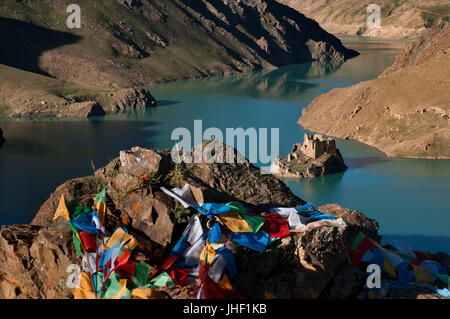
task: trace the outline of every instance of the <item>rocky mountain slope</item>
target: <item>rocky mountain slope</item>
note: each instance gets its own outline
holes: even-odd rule
[[[149,85],[153,83],[219,74],[234,73],[261,68],[273,68],[283,65],[313,60],[328,61],[340,61],[355,56],[356,52],[345,48],[337,38],[323,30],[317,23],[294,10],[275,1],[259,0],[228,1],[210,0],[195,1],[189,0],[133,0],[95,1],[81,0],[77,2],[81,9],[81,28],[70,29],[66,26],[68,1],[24,1],[4,0],[0,6],[0,41],[9,44],[0,46],[0,95],[4,98],[0,105],[4,114],[6,107],[13,108],[23,104],[21,99],[44,101],[45,93],[55,100],[60,97],[68,102],[67,95],[77,95],[80,99],[93,101],[92,96],[118,89]],[[35,90],[29,94],[25,93],[29,86]]]
[[[329,32],[335,34],[348,34],[379,37],[384,38],[414,38],[427,29],[443,20],[447,21],[450,14],[450,2],[447,0],[398,0],[398,1],[386,0],[379,1],[363,0],[355,1],[349,0],[277,0],[280,2],[288,5],[298,10],[307,16],[316,20]],[[371,13],[367,13],[367,7],[374,3],[380,5],[381,9],[381,28],[368,29],[366,22]]]
[[[396,59],[394,65],[385,71],[379,78],[358,84],[348,88],[336,89],[318,97],[304,111],[298,122],[307,129],[331,136],[354,139],[379,148],[389,156],[431,158],[450,158],[450,76],[450,29],[447,23],[435,27],[409,45]]]

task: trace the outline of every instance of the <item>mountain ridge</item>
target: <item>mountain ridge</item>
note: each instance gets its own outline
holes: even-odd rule
[[[334,34],[345,34],[358,35],[383,38],[404,39],[414,39],[431,27],[438,24],[443,21],[448,21],[450,14],[450,1],[446,0],[399,0],[395,1],[387,0],[382,0],[375,2],[380,6],[381,12],[381,26],[378,28],[368,28],[366,21],[374,11],[367,12],[368,6],[375,3],[370,0],[361,0],[357,1],[347,0],[316,0],[312,1],[292,0],[277,0],[282,3],[288,5],[320,23],[324,29]]]
[[[61,103],[70,102],[64,97],[76,91],[81,101],[106,92],[169,81],[243,72],[263,68],[275,68],[282,65],[318,60],[323,62],[330,61],[338,63],[357,55],[356,51],[345,48],[340,40],[322,29],[319,24],[291,8],[273,1],[261,0],[226,1],[212,0],[193,1],[189,0],[135,0],[131,1],[123,0],[96,2],[85,0],[78,1],[81,11],[81,29],[69,29],[66,25],[68,1],[21,1],[5,0],[0,7],[0,40],[10,45],[0,47],[0,63],[8,67],[7,72],[3,67],[0,95],[4,98],[0,108],[5,113],[10,109],[16,109],[20,103],[12,89],[21,84],[22,91],[28,86],[8,80],[8,74],[18,73],[25,80],[34,76],[31,86],[37,86],[38,93],[24,98],[43,102],[46,95],[63,99]],[[53,92],[60,86],[72,88],[58,95]],[[37,104],[26,113],[36,114]]]

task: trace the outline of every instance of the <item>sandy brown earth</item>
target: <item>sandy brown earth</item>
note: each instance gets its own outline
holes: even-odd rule
[[[428,28],[439,23],[441,20],[447,21],[450,14],[450,1],[446,0],[380,0],[376,1],[370,0],[296,0],[277,0],[280,2],[288,5],[298,10],[307,16],[316,20],[329,32],[336,34],[347,34],[399,39],[403,38],[414,39]],[[381,9],[381,27],[377,28],[369,29],[366,22],[371,13],[367,13],[367,7],[374,3],[380,5]]]
[[[309,130],[336,137],[354,139],[376,147],[383,151],[389,156],[431,158],[450,158],[450,124],[449,120],[450,108],[450,29],[447,24],[434,28],[412,43],[398,56],[394,65],[378,78],[347,88],[336,89],[318,97],[304,110],[299,123]]]

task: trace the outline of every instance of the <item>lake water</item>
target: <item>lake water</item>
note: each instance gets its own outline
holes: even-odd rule
[[[318,95],[337,87],[344,87],[376,77],[393,62],[395,56],[403,46],[402,42],[349,37],[344,37],[346,45],[361,52],[361,56],[340,65],[322,66],[315,62],[231,76],[169,83],[150,88],[161,106],[149,110],[135,111],[86,120],[41,119],[37,120],[0,120],[0,125],[7,140],[0,152],[0,224],[17,224],[30,222],[40,206],[56,187],[68,179],[92,174],[92,163],[99,168],[118,155],[119,151],[137,145],[153,148],[172,148],[171,133],[175,128],[184,127],[192,130],[196,119],[203,120],[203,128],[216,127],[225,132],[226,128],[279,128],[280,140],[280,154],[284,156],[289,153],[294,143],[302,142],[304,130],[296,123],[303,109]],[[357,142],[338,140],[337,143],[349,168],[345,173],[307,180],[284,180],[294,193],[303,199],[317,204],[334,203],[363,212],[381,223],[380,233],[387,239],[402,239],[416,249],[450,251],[450,202],[448,198],[450,182],[450,160],[391,159],[386,157],[379,151]]]

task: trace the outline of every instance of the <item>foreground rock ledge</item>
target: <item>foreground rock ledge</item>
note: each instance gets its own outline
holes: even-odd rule
[[[179,186],[190,183],[196,200],[203,202],[225,202],[236,199],[251,207],[288,206],[302,205],[304,201],[292,194],[286,185],[271,175],[261,175],[259,169],[247,162],[240,164],[175,164],[170,160],[169,151],[155,151],[134,146],[131,150],[121,152],[120,156],[91,176],[69,180],[57,188],[47,201],[43,204],[30,225],[3,226],[0,232],[0,298],[73,298],[73,292],[65,285],[68,277],[67,268],[71,263],[80,264],[74,253],[71,231],[65,220],[61,218],[51,221],[61,194],[68,200],[78,198],[81,205],[92,205],[93,196],[106,186],[109,197],[108,204],[107,228],[124,225],[140,244],[132,256],[136,261],[150,265],[152,270],[158,266],[178,239],[191,213],[158,189],[162,186]],[[324,205],[321,210],[344,220],[346,225],[315,229],[302,235],[292,235],[274,243],[262,254],[243,248],[237,248],[234,252],[239,273],[233,284],[240,293],[249,298],[347,298],[356,297],[363,285],[365,276],[358,268],[348,267],[344,261],[346,250],[360,231],[379,242],[377,222],[366,217],[362,213],[344,208],[338,205]],[[195,298],[196,287],[161,288],[170,298]],[[224,151],[231,151],[237,154],[234,149],[228,148]],[[141,177],[144,172],[146,178]]]

